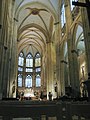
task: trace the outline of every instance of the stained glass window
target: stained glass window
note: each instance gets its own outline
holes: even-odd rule
[[[33,57],[32,53],[29,52],[26,56],[26,58],[25,58],[23,53],[21,51],[18,58],[18,75],[19,73],[18,78],[18,87],[22,87],[24,86],[23,85],[25,85],[24,88],[25,87],[29,88],[33,86],[33,75],[36,76],[34,85],[37,87],[40,87],[41,85],[41,79],[40,75],[41,71],[41,56],[39,52],[36,53],[34,57]],[[24,64],[24,61],[26,61],[26,64]],[[23,78],[21,77],[24,76]],[[24,83],[26,84],[24,84],[23,83]]]
[[[40,66],[41,66],[41,57],[39,53],[38,52],[35,56],[35,67]]]
[[[22,75],[20,73],[18,76],[18,87],[22,87]]]
[[[33,69],[31,68],[26,68],[26,72],[33,72]]]
[[[23,69],[22,67],[18,67],[18,71],[21,71],[22,73]]]
[[[61,27],[63,27],[66,22],[65,13],[64,3],[63,5],[62,3],[61,15]]]
[[[36,67],[36,72],[40,72],[41,71],[41,67],[37,68]]]
[[[31,53],[29,53],[26,58],[26,67],[33,67],[33,57]]]
[[[41,85],[41,79],[40,75],[37,75],[36,78],[36,87],[40,87]]]
[[[32,87],[32,76],[31,75],[27,75],[25,81],[25,87]]]
[[[23,66],[24,64],[24,56],[22,52],[19,54],[18,63],[19,66]]]

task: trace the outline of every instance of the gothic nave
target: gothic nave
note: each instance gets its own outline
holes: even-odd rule
[[[90,0],[0,0],[0,62],[0,120],[90,120],[89,109],[90,111],[90,81],[89,83],[90,75],[90,13]]]

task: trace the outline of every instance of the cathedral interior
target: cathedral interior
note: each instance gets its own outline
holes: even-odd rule
[[[90,80],[89,82],[90,76],[90,0],[0,0],[0,56],[1,54],[0,61],[0,120],[90,120]]]

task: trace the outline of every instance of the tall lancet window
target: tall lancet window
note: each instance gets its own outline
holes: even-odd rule
[[[18,76],[18,87],[22,87],[22,75],[20,73]]]
[[[35,66],[36,78],[36,87],[40,87],[41,85],[41,75],[40,77],[41,69],[41,55],[38,53],[36,53],[35,58]]]
[[[33,57],[31,53],[29,53],[26,58],[26,72],[33,72]]]
[[[23,66],[24,64],[24,56],[22,52],[19,54],[18,63],[19,66]]]
[[[29,53],[26,58],[26,67],[33,67],[33,57],[31,53]]]
[[[66,22],[65,14],[65,10],[64,3],[62,3],[61,14],[61,27],[63,27]]]
[[[36,53],[35,58],[35,67],[41,66],[41,57],[39,53]]]
[[[41,78],[39,74],[37,75],[36,76],[36,87],[40,87],[41,85]]]
[[[31,75],[27,75],[25,81],[25,87],[29,87],[28,88],[32,87],[32,76]]]

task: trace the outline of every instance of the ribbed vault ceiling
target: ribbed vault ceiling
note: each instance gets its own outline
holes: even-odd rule
[[[24,55],[27,55],[28,52],[31,52],[34,56],[36,52],[38,52],[42,54],[46,49],[46,42],[48,42],[50,41],[52,36],[54,32],[54,22],[58,22],[57,21],[58,12],[57,14],[58,8],[59,0],[16,0],[15,5],[15,19],[18,21],[17,24],[18,44],[18,52],[23,51]]]

